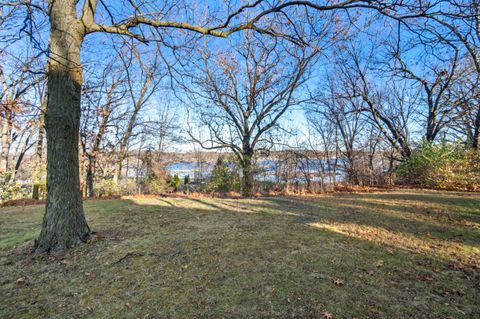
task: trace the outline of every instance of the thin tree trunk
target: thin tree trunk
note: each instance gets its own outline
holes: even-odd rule
[[[135,124],[136,118],[140,109],[136,104],[134,112],[130,118],[126,131],[120,142],[120,147],[115,165],[115,169],[113,179],[114,184],[118,184],[121,179],[122,170],[123,162],[127,154],[127,145],[132,134]]]
[[[39,182],[39,177],[42,165],[43,155],[43,150],[44,128],[44,118],[47,102],[46,94],[42,102],[39,117],[38,128],[38,132],[37,143],[35,151],[35,155],[34,174],[33,181],[32,198],[38,200],[40,195]]]
[[[480,149],[480,109],[479,109],[476,116],[474,126],[474,132],[472,142],[472,148],[477,150]]]
[[[91,155],[87,155],[87,165],[86,180],[87,194],[89,198],[93,198],[95,196],[94,189],[94,180],[93,182],[94,177],[94,173],[95,161],[96,161],[95,157]]]
[[[47,144],[47,187],[46,210],[39,239],[36,242],[36,253],[50,252],[55,255],[61,255],[69,248],[87,240],[90,235],[90,230],[85,218],[80,188],[78,145],[80,118],[80,104],[82,81],[82,70],[80,60],[80,51],[83,38],[82,26],[76,18],[76,0],[57,0],[50,2],[49,8],[50,22],[50,58],[48,62],[48,99],[45,117]]]
[[[13,170],[12,169],[11,177],[9,181],[9,182],[13,183],[15,182],[17,173],[20,167],[26,153],[33,144],[30,144],[29,146],[30,136],[28,136],[23,144],[22,148],[18,154],[17,160]]]
[[[11,116],[12,118],[11,110],[5,110],[5,116],[1,130],[1,143],[2,145],[0,159],[0,171],[7,173],[9,170],[9,155],[10,149],[12,142],[12,133],[11,135],[12,127],[12,123]]]

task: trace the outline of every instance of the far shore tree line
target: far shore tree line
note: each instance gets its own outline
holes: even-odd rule
[[[2,200],[21,197],[46,198],[46,211],[42,232],[36,246],[36,252],[63,253],[66,249],[88,239],[91,231],[84,218],[82,197],[145,193],[158,194],[176,190],[212,192],[238,192],[248,196],[261,192],[322,192],[341,184],[372,186],[403,184],[411,186],[472,190],[480,190],[480,56],[480,10],[477,0],[424,2],[419,1],[254,1],[241,3],[168,1],[126,1],[115,2],[91,0],[0,1],[0,178]],[[185,152],[181,145],[188,145],[189,162],[194,163],[194,174],[181,178],[168,171],[168,166]]]

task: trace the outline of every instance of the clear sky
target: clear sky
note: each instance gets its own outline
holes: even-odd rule
[[[355,46],[365,54],[372,53],[374,62],[385,59],[385,52],[380,46],[388,42],[394,43],[400,34],[405,51],[404,55],[415,71],[430,76],[428,66],[433,63],[425,63],[427,59],[433,59],[427,54],[420,54],[422,49],[408,47],[416,42],[415,37],[401,28],[397,35],[396,23],[377,16],[372,21],[373,11],[360,14],[355,13],[347,19],[347,15],[339,13],[335,28],[326,33],[325,39],[338,35],[338,28],[349,28],[348,32],[342,29],[347,34],[351,35],[351,39]],[[178,21],[190,21],[194,23],[203,23],[216,24],[226,16],[227,4],[234,8],[247,1],[219,1],[209,0],[205,1],[188,2],[189,6],[186,10],[175,8],[168,8],[169,2],[165,1],[156,2],[156,7],[148,5],[148,9],[159,9],[165,12],[165,19],[170,19]],[[114,46],[119,47],[123,39],[116,35],[92,34],[87,37],[84,44],[82,54],[82,62],[84,66],[84,79],[88,82],[89,78],[102,71],[107,62],[115,55]],[[169,105],[175,105],[175,116],[181,124],[185,124],[186,118],[184,111],[185,103],[188,103],[181,90],[177,87],[166,77],[162,86],[151,98],[142,116],[145,119],[155,119],[158,110],[166,104],[161,100],[168,96]],[[311,78],[304,88],[298,89],[298,95],[324,90],[325,78],[334,71],[334,62],[337,57],[342,54],[342,48],[333,46],[329,42],[325,41],[324,49],[317,63],[313,66]],[[48,25],[39,18],[36,25],[40,31],[35,33],[35,37],[26,43],[21,41],[11,46],[8,50],[12,55],[5,59],[12,63],[14,55],[32,55],[38,47],[46,48],[48,35]],[[308,133],[307,122],[303,109],[293,108],[282,120],[282,124],[291,130],[299,132],[300,139]],[[117,1],[104,1],[117,22],[133,14],[131,7],[127,0]],[[192,35],[187,32],[169,29],[163,32],[164,40],[169,44],[184,44],[187,52]],[[208,39],[209,45],[218,50],[229,50],[229,45],[239,44],[240,38],[235,36],[230,39]],[[167,45],[163,45],[162,54],[169,63],[175,63],[175,59],[171,49]],[[99,6],[99,12],[96,18],[97,22],[110,23],[110,19],[105,9]],[[155,47],[152,43],[148,45],[139,44],[140,51],[146,54]],[[372,77],[371,82],[382,85],[386,78]],[[175,143],[178,148],[187,149],[192,146]],[[191,61],[181,61],[188,66]],[[3,68],[7,69],[10,64],[5,63]],[[379,64],[375,66],[381,70],[382,66]],[[437,64],[442,61],[433,61]],[[149,31],[144,27],[145,32]]]

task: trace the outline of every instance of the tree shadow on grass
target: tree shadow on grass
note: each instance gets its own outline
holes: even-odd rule
[[[198,221],[198,214],[202,215],[215,213],[210,225],[215,225],[219,214],[225,216],[236,214],[235,222],[243,218],[257,218],[260,224],[273,220],[289,225],[300,224],[315,228],[337,233],[354,238],[373,242],[417,253],[444,260],[453,261],[475,262],[480,256],[480,234],[476,229],[458,225],[442,224],[434,220],[415,219],[414,213],[405,214],[402,206],[389,205],[380,207],[373,207],[368,204],[341,199],[329,203],[329,208],[322,210],[322,201],[312,200],[308,201],[293,199],[280,198],[256,200],[226,200],[222,199],[210,200],[194,199],[190,198],[183,201],[190,201],[208,209],[189,207],[194,222]],[[180,204],[172,212],[182,209]],[[233,222],[228,227],[237,227]],[[186,226],[192,226],[192,220]]]
[[[287,198],[266,199],[266,203],[261,201],[251,203],[252,209],[263,211],[274,211],[278,214],[296,216],[295,222],[308,224],[310,226],[337,232],[355,238],[367,240],[398,247],[409,251],[426,254],[453,261],[460,260],[471,263],[477,264],[480,259],[480,232],[477,225],[474,221],[462,220],[462,223],[452,221],[438,220],[425,216],[423,212],[405,212],[405,207],[393,204],[373,204],[351,199],[339,198],[334,198],[314,200],[302,200]],[[328,205],[323,205],[324,201],[328,201]]]
[[[146,231],[156,232],[165,227],[180,232],[202,226],[210,232],[220,225],[217,221],[220,217],[228,227],[260,232],[269,222],[275,220],[278,227],[298,224],[341,234],[350,237],[374,242],[451,261],[480,258],[480,233],[477,228],[431,219],[422,212],[418,213],[413,209],[407,212],[404,205],[399,205],[395,202],[380,203],[363,201],[366,194],[361,194],[357,200],[349,196],[337,196],[315,199],[276,197],[257,200],[209,199],[186,198],[174,203],[167,199],[160,198],[154,203],[147,200],[123,201],[127,204],[105,201],[89,202],[86,206],[87,216],[93,229],[113,228],[121,229],[125,238],[139,234],[145,235]],[[16,235],[18,240],[11,240],[15,244],[30,237],[22,237],[25,232],[32,233],[32,229],[40,226],[41,214],[28,215],[16,225],[9,222],[9,232]],[[420,201],[422,195],[412,194],[401,194],[402,199],[410,200],[413,195],[416,201]],[[248,222],[248,218],[255,218],[260,228],[254,227],[252,223]],[[31,216],[38,218],[36,224],[26,224]],[[115,213],[109,208],[111,204],[124,213]],[[427,194],[423,202],[430,203],[431,194]],[[202,224],[202,218],[209,216],[208,223]],[[450,212],[451,216],[461,212],[461,208],[456,212]],[[148,211],[151,215],[140,214]],[[389,198],[398,198],[392,194]],[[91,204],[95,209],[88,209]],[[123,223],[129,227],[122,227]]]
[[[436,234],[445,239],[456,240],[464,240],[469,244],[480,244],[480,216],[463,214],[463,211],[450,211],[421,207],[414,207],[407,204],[388,203],[366,202],[361,199],[331,197],[327,199],[293,201],[287,198],[289,210],[300,211],[309,216],[323,219],[327,218],[337,222],[346,222],[365,223],[372,226],[379,226],[393,231],[398,230],[408,232],[414,235],[431,235]],[[280,210],[285,209],[285,199],[276,198],[271,201],[271,205]],[[428,204],[427,199],[423,202]],[[323,205],[326,201],[328,205]]]
[[[412,191],[413,192],[397,193],[386,192],[384,193],[371,193],[361,194],[362,199],[375,199],[398,200],[406,200],[411,202],[416,201],[423,202],[427,202],[431,204],[444,205],[455,207],[461,207],[473,210],[472,211],[468,210],[469,213],[480,214],[480,193],[450,192],[446,192],[420,191],[416,192]],[[348,197],[354,197],[356,194],[349,194]]]
[[[167,204],[172,207],[176,207],[172,202],[167,200],[163,198],[158,198],[158,200]]]
[[[74,317],[143,317],[148,314],[161,317],[280,317],[319,318],[326,310],[340,317],[404,317],[455,316],[457,310],[444,304],[453,303],[465,313],[474,316],[475,292],[472,281],[460,273],[447,270],[451,260],[416,250],[413,261],[411,251],[398,244],[390,237],[388,242],[371,241],[336,228],[335,209],[319,210],[318,204],[297,200],[277,199],[252,200],[201,200],[181,199],[172,206],[159,201],[154,203],[148,200],[126,201],[118,211],[110,213],[107,202],[86,205],[86,213],[93,231],[116,234],[115,238],[108,237],[73,249],[63,261],[36,259],[26,262],[10,250],[2,252],[2,259],[16,258],[12,264],[0,264],[2,274],[6,274],[0,286],[0,314],[4,317],[54,317],[62,312]],[[463,295],[437,295],[446,288],[463,290]],[[316,227],[298,217],[312,217],[322,227]],[[31,223],[40,226],[41,214],[35,214]],[[15,280],[23,276],[28,284],[18,285]],[[345,282],[342,287],[333,282],[339,278]],[[390,247],[396,248],[394,255],[386,251]],[[352,221],[358,228],[365,225]],[[432,272],[438,266],[442,272]],[[76,288],[72,295],[72,282]],[[407,302],[414,297],[415,303]]]

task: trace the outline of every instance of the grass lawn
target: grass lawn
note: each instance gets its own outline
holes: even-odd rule
[[[94,200],[85,202],[86,216],[93,230],[99,233],[91,242],[71,250],[62,260],[27,254],[31,240],[38,235],[44,206],[0,207],[0,318],[295,318],[480,318],[480,194],[408,190],[362,194],[339,194],[310,198],[217,199],[197,198],[136,198],[117,200]]]

